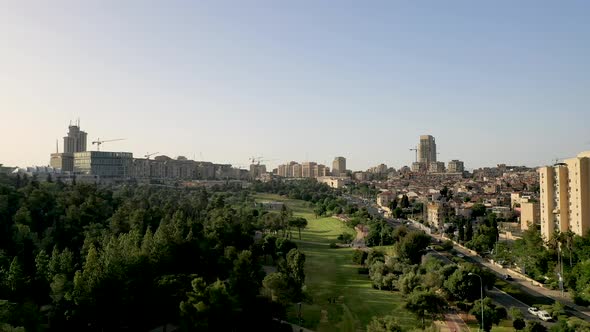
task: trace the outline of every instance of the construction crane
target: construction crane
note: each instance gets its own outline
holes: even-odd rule
[[[411,151],[415,151],[415,162],[417,162],[417,155],[418,151],[417,147],[412,148],[408,149]]]
[[[160,152],[156,152],[154,153],[147,153],[144,157],[149,160],[151,156],[158,154]]]
[[[92,142],[93,146],[95,143],[97,146],[97,151],[100,151],[100,145],[104,143],[109,142],[125,140],[125,138],[119,139],[104,140],[100,140],[100,138],[97,138],[97,140]]]
[[[257,164],[258,166],[263,159],[262,158],[264,157],[250,157],[249,160],[250,160],[252,164]]]

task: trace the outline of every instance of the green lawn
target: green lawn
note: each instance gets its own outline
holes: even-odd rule
[[[257,200],[272,200],[285,202],[289,208],[293,210],[295,215],[304,217],[308,219],[308,227],[302,233],[302,241],[298,246],[306,256],[306,285],[308,292],[313,298],[313,304],[302,304],[302,310],[303,326],[316,331],[364,331],[366,326],[373,316],[395,315],[401,325],[406,329],[415,327],[418,323],[414,316],[403,308],[404,300],[399,292],[380,291],[373,289],[367,275],[360,275],[357,271],[358,266],[351,264],[353,248],[329,249],[328,244],[335,241],[336,237],[343,232],[356,233],[336,218],[316,218],[306,202],[288,199],[274,195],[256,195]],[[289,320],[297,323],[297,308],[295,304],[288,312]],[[305,243],[306,241],[325,243],[321,245]],[[329,303],[332,298],[336,298],[336,303]]]

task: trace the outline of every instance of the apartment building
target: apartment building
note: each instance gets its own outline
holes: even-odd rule
[[[537,202],[522,202],[520,206],[520,214],[521,214],[520,218],[521,230],[527,230],[530,225],[535,225],[539,224],[540,220],[540,204]]]
[[[569,230],[581,236],[586,235],[590,230],[590,150],[579,154],[573,158],[567,159],[562,163],[558,163],[553,166],[547,166],[539,168],[540,186],[540,200],[541,232],[544,239],[549,239],[557,229],[561,232]]]
[[[338,176],[343,175],[346,173],[346,159],[343,157],[336,157],[333,162],[332,171],[334,176]]]
[[[451,160],[448,164],[447,172],[450,173],[463,173],[464,171],[464,163],[463,161],[455,160]]]

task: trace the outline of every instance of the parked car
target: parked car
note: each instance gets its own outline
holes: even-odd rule
[[[503,276],[503,279],[507,281],[513,281],[514,279],[508,274],[507,274]]]
[[[463,254],[459,253],[455,255],[460,258],[464,258],[465,256]]]
[[[542,310],[544,311],[538,311],[537,315],[541,320],[546,321],[550,321],[552,320],[552,316],[546,311]]]
[[[539,311],[539,309],[535,307],[530,307],[527,309],[530,314],[537,316],[537,315]]]

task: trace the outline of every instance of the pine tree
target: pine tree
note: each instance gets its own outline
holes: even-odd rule
[[[35,259],[36,273],[36,279],[44,282],[49,283],[51,276],[50,277],[49,263],[50,259],[48,255],[46,254],[45,250],[41,250],[37,255]]]
[[[6,284],[9,290],[14,294],[18,293],[22,290],[26,283],[25,276],[17,257],[15,256],[12,261],[9,268],[6,278]]]

